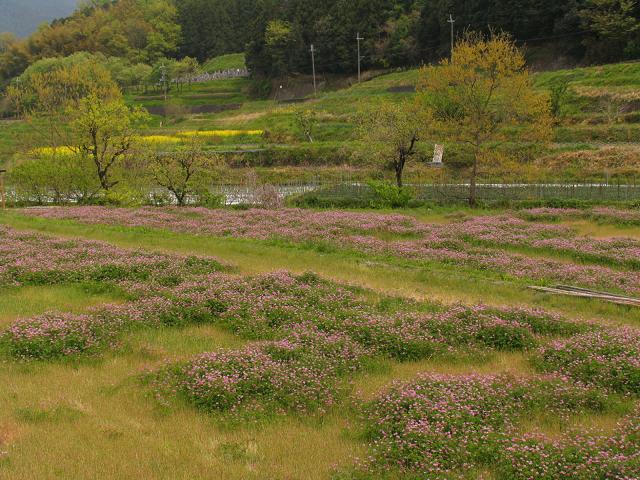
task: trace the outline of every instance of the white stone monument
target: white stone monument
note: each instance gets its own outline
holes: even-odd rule
[[[444,149],[444,145],[436,144],[435,147],[434,151],[433,162],[431,162],[435,165],[442,165],[443,161]]]

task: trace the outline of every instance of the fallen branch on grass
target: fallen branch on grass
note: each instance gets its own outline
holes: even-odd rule
[[[640,307],[640,299],[604,292],[569,286],[561,285],[557,285],[553,287],[530,286],[529,288],[538,291],[555,294],[572,296],[586,298],[599,299],[621,305],[627,305]]]

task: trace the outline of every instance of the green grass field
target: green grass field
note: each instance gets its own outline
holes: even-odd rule
[[[242,52],[237,54],[231,54],[219,56],[209,60],[202,65],[202,70],[205,72],[216,72],[225,70],[246,68],[245,56]]]

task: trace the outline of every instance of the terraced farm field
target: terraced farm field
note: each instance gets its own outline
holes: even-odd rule
[[[69,207],[17,209],[0,214],[0,479],[56,478],[357,479],[476,478],[495,479],[640,478],[640,310],[636,306],[542,292],[529,288],[568,285],[634,298],[640,297],[640,217],[636,211],[597,207],[591,209],[467,210],[348,211]]]

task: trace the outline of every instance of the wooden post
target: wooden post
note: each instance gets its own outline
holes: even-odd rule
[[[0,190],[1,206],[3,210],[6,209],[6,196],[5,189],[4,176],[6,172],[6,170],[2,169],[0,169]]]

